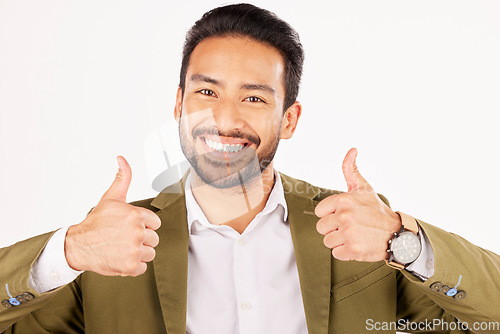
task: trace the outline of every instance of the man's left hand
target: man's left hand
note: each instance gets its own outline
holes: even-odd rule
[[[345,157],[342,167],[344,176],[347,183],[348,191],[344,193],[332,195],[321,201],[315,208],[315,214],[320,218],[316,227],[319,233],[325,235],[323,244],[332,249],[332,254],[335,258],[343,261],[352,260],[370,262],[380,261],[388,258],[387,247],[393,233],[398,232],[401,227],[401,220],[398,214],[394,212],[384,203],[366,180],[362,177],[357,168],[356,163],[357,150],[353,147]]]

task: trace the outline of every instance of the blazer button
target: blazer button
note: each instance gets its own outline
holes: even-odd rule
[[[450,287],[446,285],[444,285],[439,291],[440,293],[445,294],[450,290]]]
[[[434,283],[429,287],[433,290],[436,291],[438,291],[443,287],[441,283],[440,282],[436,282]]]
[[[22,295],[19,295],[15,297],[17,301],[21,303],[26,302],[26,298],[25,300]]]
[[[21,296],[27,301],[31,301],[30,300],[34,299],[34,298],[33,294],[29,293],[25,293]]]
[[[8,300],[3,300],[1,303],[1,305],[8,309],[12,307],[12,306]]]
[[[455,296],[457,293],[457,289],[455,288],[453,288],[451,289],[445,294],[451,297]]]
[[[464,291],[458,291],[456,295],[454,297],[455,299],[460,300],[465,298],[466,294]]]
[[[21,304],[16,298],[11,298],[10,297],[9,302],[12,306],[17,306]]]

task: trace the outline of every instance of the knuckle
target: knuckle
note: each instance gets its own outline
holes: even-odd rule
[[[124,273],[131,274],[135,272],[138,264],[137,261],[127,261],[127,262],[124,266]]]
[[[137,267],[135,271],[132,274],[133,277],[136,277],[141,275],[145,273],[147,269],[147,264],[145,263],[140,263]]]
[[[136,223],[139,219],[140,221],[140,216],[141,214],[139,209],[135,207],[133,208],[132,208],[128,215],[129,221],[133,222],[131,223]]]
[[[336,218],[340,223],[344,223],[346,221],[347,217],[346,213],[345,211],[341,211],[335,214]]]
[[[343,229],[343,233],[346,239],[351,241],[356,239],[357,234],[355,230],[356,229],[351,226],[353,225],[346,224]]]
[[[140,261],[141,255],[141,250],[139,246],[135,247],[134,248],[132,253],[132,257],[135,261],[134,262]]]
[[[338,195],[337,202],[339,206],[345,206],[349,201],[349,193],[343,193]]]
[[[354,256],[356,256],[360,255],[361,251],[361,248],[359,244],[357,243],[350,243],[348,248],[349,248],[350,253]]]
[[[349,242],[345,243],[344,247],[346,251],[352,253],[354,251],[355,247],[353,242]]]
[[[341,229],[343,230],[349,227],[350,226],[349,221],[349,215],[347,212],[341,211],[343,212],[336,213],[335,216],[339,229]]]
[[[351,207],[353,201],[353,197],[351,193],[343,193],[341,197],[339,202],[341,203],[342,207],[347,208]]]
[[[131,241],[133,245],[137,245],[142,244],[142,243],[145,238],[145,230],[142,228],[138,226],[136,226],[130,235]]]
[[[138,247],[133,247],[129,252],[127,257],[126,266],[128,267],[132,267],[136,266],[139,261],[140,263],[141,256],[141,252],[139,247],[137,246]]]
[[[341,205],[345,203],[347,193],[341,193],[337,195],[336,199],[338,204]]]
[[[131,215],[134,222],[139,223],[137,222],[142,222],[145,218],[146,215],[143,209],[138,207],[135,207],[133,211],[132,210],[132,215]]]
[[[146,209],[140,208],[139,209],[139,214],[138,218],[142,221],[146,221],[148,219],[149,215]]]

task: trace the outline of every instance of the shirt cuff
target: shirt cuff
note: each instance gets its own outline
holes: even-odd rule
[[[39,293],[47,292],[67,284],[71,282],[79,276],[84,271],[75,271],[69,266],[66,259],[64,246],[66,234],[69,227],[65,227],[60,229],[54,233],[33,265],[30,272],[29,283],[32,288]]]
[[[420,227],[418,234],[422,247],[421,252],[419,256],[416,260],[406,267],[406,270],[410,272],[414,275],[425,281],[429,278],[434,274],[434,254],[431,246],[426,236],[424,231]]]

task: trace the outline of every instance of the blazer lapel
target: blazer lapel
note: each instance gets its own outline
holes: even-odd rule
[[[314,214],[315,205],[313,199],[319,192],[318,188],[313,187],[302,181],[296,180],[280,173],[282,179],[288,211],[288,218],[294,247],[307,323],[309,333],[328,333],[331,285],[331,251],[324,246],[321,235],[316,231],[316,223],[318,219]],[[158,231],[160,242],[156,249],[156,255],[153,264],[159,298],[167,333],[186,333],[187,285],[189,235],[187,227],[187,216],[185,203],[184,188],[187,172],[181,181],[163,190],[150,204],[160,209],[157,213],[163,223]]]
[[[184,183],[187,173],[181,181],[165,189],[150,203],[161,210],[155,213],[160,217],[162,223],[161,227],[157,230],[160,240],[159,244],[156,248],[156,255],[153,264],[159,298],[167,333],[186,333],[187,289],[188,259],[189,236],[187,225],[187,218],[184,191]]]
[[[319,189],[306,183],[281,174],[288,211],[288,218],[294,247],[307,323],[309,333],[328,333],[331,285],[331,266],[332,256],[330,250],[323,245],[323,236],[317,232],[316,227],[317,217],[314,213],[315,205],[312,199],[319,193]]]

